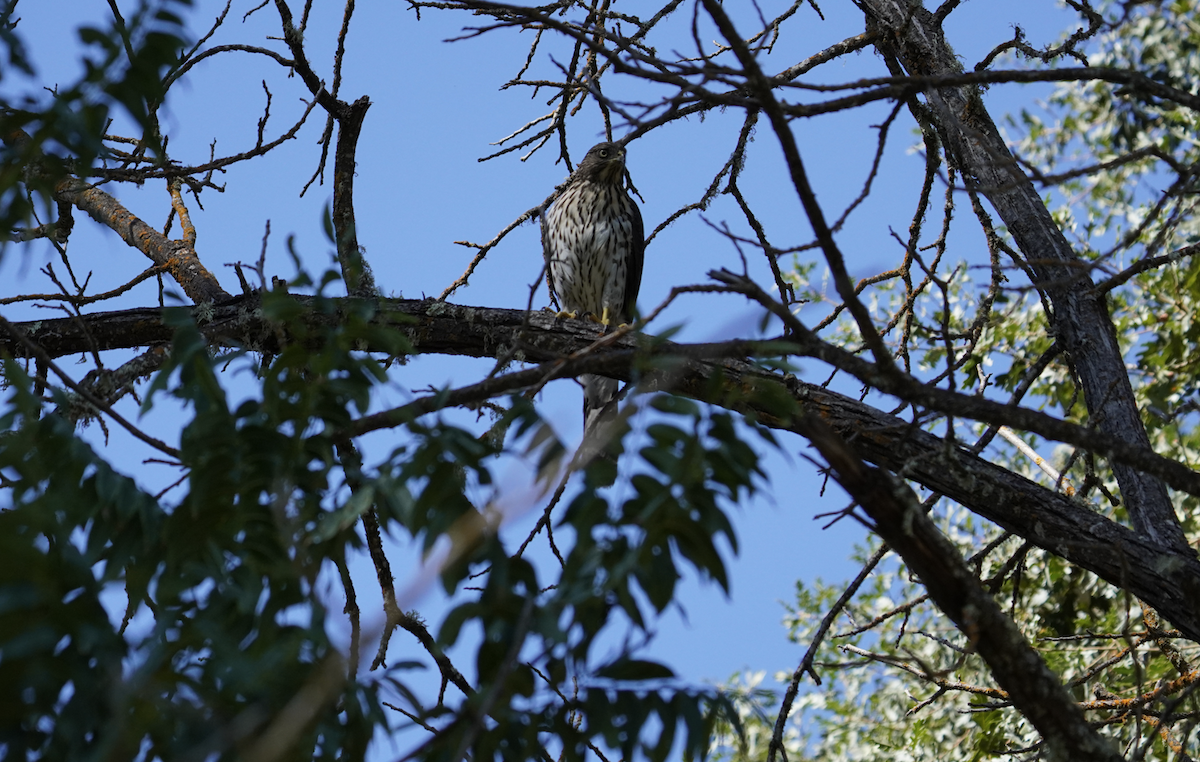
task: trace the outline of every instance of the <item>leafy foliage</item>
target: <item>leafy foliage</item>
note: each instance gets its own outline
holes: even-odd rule
[[[383,529],[421,537],[429,548],[475,510],[465,493],[467,472],[484,485],[496,448],[449,424],[410,423],[411,442],[369,471],[348,499],[335,467],[339,433],[385,377],[376,361],[352,350],[362,333],[353,317],[321,336],[301,336],[259,371],[258,394],[233,406],[218,371],[233,365],[255,373],[254,357],[244,353],[212,358],[196,325],[179,320],[170,356],[151,389],[183,399],[192,412],[181,438],[180,458],[189,473],[182,497],[167,503],[144,493],[81,442],[61,415],[44,413],[22,368],[9,362],[10,401],[2,466],[15,502],[0,518],[9,528],[5,549],[21,561],[3,585],[3,658],[9,715],[21,719],[1,740],[13,755],[78,754],[82,748],[137,749],[168,759],[197,748],[247,753],[256,737],[270,736],[269,718],[287,715],[294,696],[309,698],[315,721],[294,743],[294,758],[327,757],[365,743],[374,724],[386,724],[376,685],[335,678],[343,662],[328,638],[328,604],[319,592],[321,577],[362,543],[353,521],[373,501]],[[670,605],[683,562],[727,585],[717,535],[736,542],[723,507],[755,487],[758,459],[740,440],[729,415],[705,416],[697,406],[665,402],[661,406],[691,432],[663,421],[648,433],[661,449],[621,507],[612,510],[592,477],[559,523],[576,537],[558,581],[545,590],[530,562],[509,555],[495,534],[484,534],[443,572],[444,584],[456,591],[480,568],[488,571],[482,592],[451,611],[437,638],[444,649],[457,643],[467,622],[479,623],[485,635],[477,656],[478,690],[460,717],[489,715],[494,722],[460,720],[438,736],[429,758],[456,758],[464,747],[485,758],[538,746],[540,733],[560,734],[567,758],[581,758],[592,740],[660,760],[673,750],[675,725],[685,725],[685,748],[700,753],[721,699],[673,687],[673,674],[661,664],[639,660],[626,649],[599,657],[592,646],[622,620],[646,631],[649,615]],[[114,584],[125,587],[129,604],[122,622],[109,613]],[[541,427],[531,407],[524,405],[522,428]],[[647,725],[663,729],[658,739],[641,738]],[[266,299],[265,312],[286,318]]]

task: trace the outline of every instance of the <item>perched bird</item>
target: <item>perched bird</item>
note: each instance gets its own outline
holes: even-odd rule
[[[605,326],[628,323],[632,320],[643,270],[644,231],[641,213],[625,187],[625,148],[618,143],[606,142],[592,147],[568,181],[564,190],[542,216],[542,242],[550,289],[557,297],[561,309],[560,316],[575,317],[586,313]],[[589,374],[579,377],[584,387],[585,432],[591,430],[599,419],[614,416],[618,381]]]

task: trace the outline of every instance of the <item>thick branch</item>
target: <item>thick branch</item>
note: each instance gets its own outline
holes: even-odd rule
[[[375,323],[402,329],[418,352],[497,357],[519,350],[527,361],[550,365],[504,375],[470,388],[444,393],[437,400],[418,401],[405,413],[420,414],[451,404],[463,404],[526,388],[545,377],[598,371],[627,381],[656,353],[655,372],[667,390],[754,415],[764,425],[798,432],[794,405],[820,416],[866,460],[940,493],[1046,550],[1064,558],[1147,601],[1189,637],[1200,641],[1200,564],[1194,553],[1169,550],[1065,497],[972,454],[912,424],[849,397],[738,360],[710,358],[768,350],[749,343],[714,345],[677,345],[636,336],[622,337],[611,349],[574,360],[564,369],[562,359],[589,347],[598,337],[596,325],[582,320],[556,320],[551,313],[466,307],[429,300],[379,300]],[[170,342],[172,334],[156,308],[23,323],[19,328],[50,356]],[[1010,409],[1028,424],[1037,424],[1084,448],[1112,448],[1114,460],[1132,460],[1141,468],[1155,470],[1181,488],[1200,495],[1200,476],[1178,463],[1090,430],[1028,410]],[[277,352],[279,339],[288,340],[288,326],[273,326],[263,320],[257,300],[239,298],[203,311],[202,329],[212,342]],[[308,309],[292,326],[311,338],[324,335],[318,328],[341,320],[338,311]],[[29,355],[20,343],[0,336],[0,351],[21,357]],[[1000,417],[1006,407],[980,399],[983,411]],[[400,413],[389,421],[364,421],[364,426],[393,425],[406,417]],[[311,304],[312,298],[293,296],[300,304]]]
[[[955,547],[933,524],[910,489],[887,472],[866,466],[852,448],[819,419],[809,416],[800,422],[800,428],[826,459],[838,481],[875,522],[873,529],[900,554],[910,569],[917,574],[932,599],[968,638],[971,646],[987,663],[997,683],[1043,737],[1054,759],[1079,761],[1108,760],[1116,762],[1122,758],[1112,743],[1093,730],[1070,694],[1018,629],[980,584]]]
[[[130,246],[145,254],[155,265],[165,268],[181,287],[187,296],[197,303],[223,301],[230,296],[220,285],[213,274],[205,268],[192,248],[182,241],[171,240],[130,212],[114,197],[81,180],[71,178],[60,183],[55,194],[58,199],[69,202],[86,213],[98,222],[114,231]]]
[[[348,107],[345,114],[337,119],[339,128],[334,157],[334,179],[332,220],[335,233],[338,256],[348,293],[353,296],[375,296],[377,292],[372,273],[365,263],[357,238],[354,210],[353,184],[356,171],[356,152],[358,140],[366,113],[371,104],[368,96],[363,96]]]
[[[101,224],[113,230],[130,246],[145,254],[153,263],[169,272],[187,295],[197,304],[224,300],[230,297],[222,288],[214,276],[201,263],[194,249],[183,241],[171,240],[130,212],[115,197],[82,180],[69,176],[58,181],[53,191],[56,201],[77,207]],[[11,130],[0,136],[5,144],[37,154],[37,147],[29,147],[30,137],[21,130]],[[40,170],[32,160],[25,172],[36,175]]]
[[[1101,431],[1142,448],[1150,448],[1103,292],[1098,292],[1090,277],[1088,264],[1080,260],[1051,216],[1032,182],[1019,168],[973,86],[929,88],[925,92],[948,152],[969,187],[977,190],[992,203],[1012,234],[1038,287],[1054,307],[1049,317],[1057,341],[1066,351],[1078,375],[1091,420]],[[857,0],[870,20],[889,34],[878,46],[883,55],[896,57],[910,74],[935,77],[961,75],[961,66],[943,36],[934,16],[923,7],[899,0]],[[1136,530],[1160,544],[1183,552],[1189,549],[1163,482],[1126,464],[1112,464],[1127,509]]]
[[[336,83],[333,94],[329,92],[313,70],[304,51],[302,33],[295,27],[292,14],[285,0],[276,0],[276,7],[280,15],[285,41],[293,55],[293,67],[318,102],[338,125],[338,135],[335,150],[335,172],[332,220],[335,233],[339,261],[348,293],[352,296],[375,296],[377,292],[372,273],[363,256],[357,240],[353,202],[353,182],[356,170],[356,153],[358,140],[366,113],[371,104],[368,96],[363,96],[350,105],[336,97]],[[340,75],[340,64],[346,28],[343,27],[339,40],[339,51],[335,65],[336,72],[335,83]],[[352,4],[347,6],[347,15],[351,12]]]

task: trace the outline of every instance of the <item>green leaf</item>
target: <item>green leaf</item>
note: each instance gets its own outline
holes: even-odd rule
[[[659,662],[629,658],[624,658],[605,666],[597,671],[597,677],[622,681],[637,681],[671,679],[675,678],[674,672]]]

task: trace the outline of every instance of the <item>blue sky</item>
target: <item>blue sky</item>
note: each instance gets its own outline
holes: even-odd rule
[[[360,141],[356,199],[358,234],[383,292],[398,297],[436,296],[461,274],[475,252],[454,241],[486,242],[525,210],[540,203],[566,173],[551,144],[522,163],[514,154],[480,163],[494,142],[548,111],[545,94],[532,98],[524,88],[500,89],[523,65],[532,34],[506,30],[459,42],[445,42],[478,18],[426,9],[419,22],[403,2],[359,2],[349,35],[342,98],[373,100]],[[834,484],[825,491],[801,440],[786,438],[786,453],[766,455],[770,483],[761,497],[733,510],[742,553],[731,561],[732,595],[690,578],[680,599],[687,618],[675,611],[663,618],[650,651],[689,681],[721,681],[737,670],[791,671],[806,646],[788,643],[781,619],[797,580],[850,578],[857,569],[847,558],[865,533],[849,520],[823,531],[813,515],[842,508],[848,500]],[[332,195],[328,183],[298,195],[316,167],[324,118],[316,111],[295,139],[266,157],[236,166],[214,179],[227,190],[202,194],[203,211],[191,205],[199,255],[230,293],[238,290],[230,263],[256,261],[268,221],[267,272],[290,278],[289,236],[309,269],[320,273],[332,260],[320,218]],[[265,103],[264,79],[273,96],[268,138],[287,129],[303,110],[304,87],[265,57],[233,52],[204,62],[176,87],[162,114],[173,158],[185,163],[203,163],[215,139],[217,155],[249,149]],[[629,145],[628,167],[641,194],[647,231],[701,194],[732,149],[742,115],[731,112],[671,125]],[[888,230],[907,231],[923,169],[910,116],[900,115],[872,194],[838,237],[855,278],[894,267],[901,252]],[[833,219],[859,194],[873,156],[876,125],[891,109],[878,105],[793,124],[817,196]],[[666,229],[648,248],[640,302],[643,312],[661,302],[673,286],[703,283],[710,268],[741,269],[739,253],[694,213]],[[1020,22],[1036,47],[1052,41],[1071,17],[1056,6],[1032,0],[972,0],[953,12],[946,34],[968,70]],[[104,18],[108,5],[98,0],[27,0],[19,6],[22,31],[37,65],[37,86],[71,83],[81,72],[71,28]],[[781,164],[777,142],[765,122],[758,129],[742,185],[777,247],[806,243],[811,234]],[[451,302],[522,309],[542,265],[538,228],[528,223],[509,235]],[[706,341],[754,334],[758,312],[733,296],[685,296],[668,309],[653,330],[682,326],[681,340]],[[790,21],[764,69],[777,71],[863,29],[862,15],[850,2],[823,2],[824,22],[807,6]],[[91,271],[93,293],[124,283],[149,263],[110,232],[79,219],[69,250],[78,275]],[[421,387],[464,384],[476,379],[491,365],[461,358],[428,357],[395,369],[378,405],[399,404]],[[178,478],[171,469],[142,463],[151,454],[113,425],[108,438],[94,425],[84,432],[117,467],[154,491]],[[0,263],[1,295],[51,289],[37,268],[56,260],[48,245],[8,246]],[[281,49],[274,9],[264,7],[243,23],[241,16],[258,2],[237,2],[212,44],[239,42]],[[318,74],[328,79],[342,5],[317,2],[305,40]],[[570,442],[579,436],[580,390],[561,381],[543,393],[541,409]],[[804,81],[830,83],[887,75],[879,56],[867,50],[822,67]],[[132,211],[156,226],[166,221],[170,201],[161,184],[114,190]],[[1008,85],[990,89],[983,98],[997,119],[1048,94],[1045,87]],[[598,112],[590,103],[570,124],[573,160],[603,136]],[[179,420],[164,399],[140,422],[153,435],[175,442]],[[748,227],[730,198],[721,196],[702,217],[749,236]],[[656,43],[660,50],[690,51],[690,6]],[[654,96],[646,84],[615,76],[604,83],[607,96],[620,100]],[[986,254],[978,231],[952,238],[951,260],[976,260]],[[417,574],[414,550],[397,541],[391,551],[400,589]],[[379,605],[373,573],[365,559],[354,570],[362,610]],[[100,309],[153,305],[158,293],[152,280]],[[189,15],[189,27],[198,33],[220,12],[221,4],[201,0]],[[420,591],[413,604],[435,625],[444,604],[434,589]],[[392,434],[375,434],[364,442],[369,457],[383,458],[395,442]],[[534,505],[505,531],[518,543],[541,508]],[[401,634],[393,639],[392,662],[415,653],[415,644]],[[46,310],[12,306],[1,313],[16,320],[48,316]],[[749,251],[751,275],[771,283],[763,258]],[[828,371],[802,362],[798,373],[809,381],[823,381]],[[750,29],[752,6],[725,4]],[[529,75],[553,77],[553,64],[542,58]],[[10,77],[0,85],[10,93],[31,83]],[[523,477],[516,466],[499,481],[518,484]],[[800,313],[811,324],[824,313],[815,306]],[[762,2],[767,17],[789,4]],[[126,401],[121,411],[136,418],[136,404]],[[534,307],[549,301],[541,288]]]

